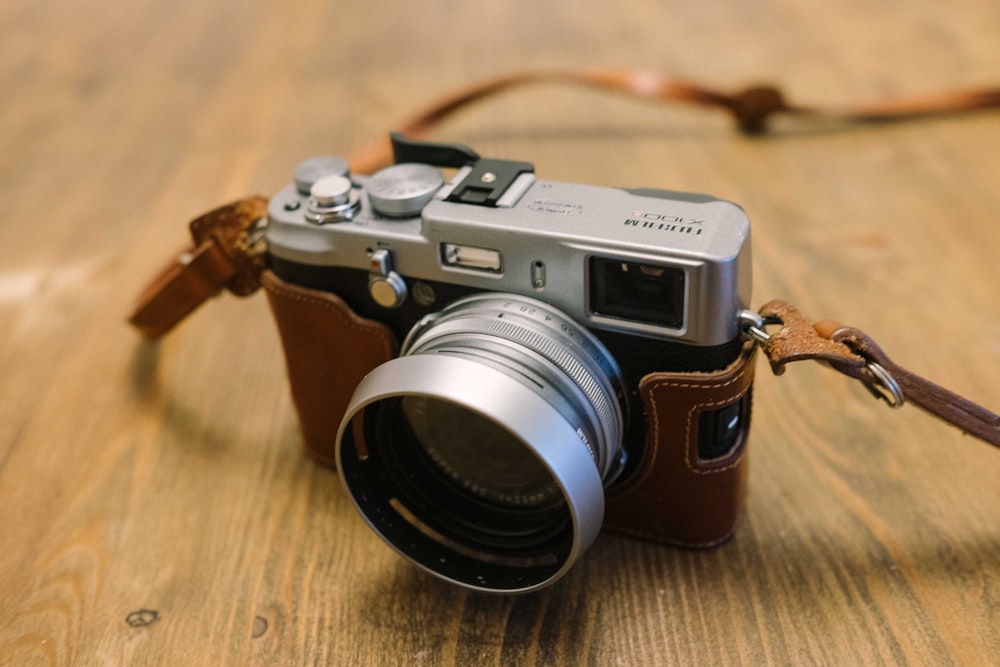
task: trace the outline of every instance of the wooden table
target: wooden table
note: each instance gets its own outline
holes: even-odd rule
[[[56,0],[7,0],[0,12],[0,176],[0,663],[6,665],[477,664],[1000,664],[1000,453],[909,407],[893,413],[835,372],[813,365],[794,367],[778,379],[759,365],[747,513],[733,541],[715,550],[691,553],[605,533],[565,579],[540,593],[509,598],[466,592],[425,575],[393,554],[362,523],[331,472],[304,459],[277,336],[263,297],[215,299],[159,344],[146,344],[123,321],[142,282],[183,242],[185,221],[223,201],[283,187],[297,161],[316,154],[345,154],[446,90],[489,75],[530,66],[640,66],[730,89],[762,80],[779,81],[793,99],[834,105],[999,82],[1000,4],[988,2],[805,5],[797,2],[520,3],[126,2],[90,6]],[[754,306],[774,297],[788,298],[813,317],[832,317],[867,330],[902,364],[996,410],[1000,407],[1000,113],[983,113],[895,126],[825,127],[783,122],[768,138],[743,137],[717,112],[644,104],[568,87],[536,85],[458,114],[433,136],[474,146],[485,155],[532,161],[545,178],[586,183],[701,191],[741,203],[754,223]]]

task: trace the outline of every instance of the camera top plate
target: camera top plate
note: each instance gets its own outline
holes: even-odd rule
[[[349,218],[325,224],[310,222],[303,213],[316,203],[292,183],[269,202],[268,252],[282,260],[317,267],[356,269],[369,273],[373,254],[388,255],[392,271],[403,283],[428,282],[459,284],[474,290],[504,291],[543,299],[590,327],[658,338],[665,337],[697,345],[718,345],[739,336],[738,313],[748,306],[750,295],[750,222],[740,206],[708,196],[653,189],[623,189],[538,180],[530,163],[484,159],[465,149],[423,144],[400,151],[403,157],[422,157],[452,166],[471,158],[421,209],[387,208],[379,195],[368,193],[379,177],[352,177],[359,209]],[[625,317],[631,309],[594,309],[595,295],[624,293],[617,287],[634,284],[639,293],[626,295],[633,306],[647,298],[676,300],[657,310],[676,313],[668,318]],[[622,276],[611,271],[614,281],[624,280],[612,290],[593,290],[595,278],[593,258],[620,263]],[[671,277],[669,286],[655,281],[658,273]],[[406,182],[393,185],[406,195],[410,188]],[[421,163],[420,173],[431,168]]]

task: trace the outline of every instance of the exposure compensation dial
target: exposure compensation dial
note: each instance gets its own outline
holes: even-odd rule
[[[378,172],[367,182],[366,189],[372,207],[378,214],[393,218],[409,218],[419,215],[422,210],[431,200],[444,183],[440,170],[429,165],[412,163],[404,163],[389,167]]]

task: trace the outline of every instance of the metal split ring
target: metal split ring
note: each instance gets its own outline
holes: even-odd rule
[[[866,359],[865,367],[875,378],[878,383],[865,383],[869,391],[877,398],[885,401],[890,408],[897,409],[903,406],[905,399],[903,392],[899,384],[895,379],[881,364]]]

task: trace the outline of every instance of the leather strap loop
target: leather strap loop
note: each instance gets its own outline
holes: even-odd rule
[[[163,335],[215,293],[235,275],[234,266],[227,256],[214,241],[209,240],[195,248],[189,248],[182,252],[154,277],[152,281],[142,292],[129,321],[147,338],[154,339]]]
[[[253,225],[267,213],[267,199],[258,196],[246,198],[218,208],[200,216],[189,224],[194,244],[181,253],[156,275],[140,295],[129,321],[147,338],[154,339],[163,335],[209,298],[225,287],[238,296],[251,295],[260,285],[260,276],[264,268],[263,246],[247,234]]]
[[[826,320],[814,324],[792,305],[777,299],[766,304],[760,310],[760,314],[771,321],[781,323],[781,328],[766,337],[761,345],[776,375],[783,373],[786,364],[794,361],[813,360],[824,362],[839,372],[861,381],[869,388],[876,389],[884,382],[874,370],[881,368],[891,379],[903,398],[935,416],[986,442],[1000,447],[1000,416],[950,391],[911,372],[892,361],[870,336],[859,330]],[[878,395],[883,395],[881,391],[873,391]]]
[[[817,332],[807,317],[789,303],[779,300],[774,300],[765,304],[759,311],[764,318],[781,323],[782,327],[771,335],[761,344],[776,376],[783,374],[787,363],[804,360],[825,361],[839,368],[862,370],[865,364],[865,359],[855,353],[844,344],[833,341]]]
[[[1000,447],[1000,416],[938,385],[911,372],[892,361],[889,357],[873,339],[858,329],[840,326],[830,330],[836,323],[826,321],[817,324],[818,331],[832,341],[843,344],[867,359],[876,362],[888,372],[898,384],[907,400],[933,415],[960,428],[967,433],[994,445]],[[840,371],[864,381],[869,381],[857,369],[837,367]]]

